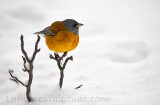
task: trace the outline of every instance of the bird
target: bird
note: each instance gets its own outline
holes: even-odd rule
[[[76,20],[72,19],[66,19],[62,21],[56,21],[54,22],[49,26],[43,29],[42,31],[36,32],[33,34],[39,34],[37,35],[41,34],[44,35],[46,43],[46,44],[50,50],[55,52],[58,53],[63,53],[74,50],[78,45],[79,41],[79,26],[80,28],[83,24],[82,23],[78,23]]]

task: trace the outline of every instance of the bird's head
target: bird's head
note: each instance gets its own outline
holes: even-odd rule
[[[68,31],[72,32],[77,35],[79,34],[79,27],[83,25],[84,24],[79,23],[76,21],[72,19],[67,19],[63,21],[62,21],[66,27]]]

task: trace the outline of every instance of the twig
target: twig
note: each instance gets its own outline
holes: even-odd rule
[[[65,69],[66,65],[67,64],[69,60],[73,61],[73,57],[71,56],[67,58],[66,59],[62,67],[62,69]]]
[[[81,85],[75,88],[76,89],[78,89],[82,87],[83,85],[81,83]]]
[[[24,45],[23,36],[22,34],[20,38],[21,42],[21,50],[24,55],[26,60],[28,61],[26,62],[30,62],[29,58],[25,50],[24,49]]]
[[[16,77],[11,74],[15,71],[11,70],[9,70],[9,73],[12,78],[11,80],[12,80],[23,85],[23,86],[27,87],[27,85],[26,85]]]
[[[37,36],[38,38],[35,44],[35,50],[32,56],[31,61],[32,63],[34,60],[36,55],[40,50],[40,48],[38,48],[38,44],[40,40],[40,36]]]
[[[29,74],[29,71],[26,66],[26,60],[22,55],[22,57],[24,64],[23,63],[24,68],[21,69],[25,72],[28,72]]]
[[[59,79],[60,90],[62,88],[64,75],[64,70],[66,66],[66,65],[70,59],[71,60],[73,61],[73,57],[71,56],[66,58],[63,64],[62,63],[64,57],[67,56],[67,52],[63,52],[65,53],[60,57],[58,53],[54,53],[54,55],[53,57],[50,53],[50,59],[52,59],[56,61],[57,63],[57,65],[60,71],[60,81]]]
[[[12,78],[11,80],[21,84],[26,87],[26,95],[27,99],[29,102],[33,101],[31,97],[30,98],[31,86],[33,78],[33,67],[34,67],[33,63],[37,53],[41,50],[39,48],[38,50],[38,45],[40,40],[40,36],[37,35],[37,40],[35,44],[35,49],[31,58],[30,60],[27,53],[24,49],[24,43],[23,36],[22,34],[20,38],[21,42],[21,50],[24,56],[22,56],[23,62],[24,62],[23,65],[24,68],[22,69],[24,72],[28,72],[29,75],[28,84],[26,85],[17,78],[18,77],[13,76],[13,70],[9,70],[9,73]],[[26,64],[27,62],[29,65],[29,66],[27,69]]]

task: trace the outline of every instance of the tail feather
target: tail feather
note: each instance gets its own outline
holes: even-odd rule
[[[34,34],[45,34],[41,31],[33,33]]]
[[[55,36],[56,34],[51,32],[50,30],[50,26],[46,27],[44,30],[37,32],[33,33],[36,34],[41,34],[45,36],[46,35],[51,35]]]
[[[48,33],[50,28],[50,26],[47,27],[41,31],[33,33],[36,34],[44,34],[44,35]]]

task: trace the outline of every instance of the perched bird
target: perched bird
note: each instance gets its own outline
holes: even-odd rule
[[[79,42],[79,27],[83,25],[84,24],[79,23],[76,21],[72,19],[65,19],[67,20],[60,21],[56,21],[51,24],[52,25],[47,27],[43,30],[35,33],[33,34],[43,34],[45,36],[46,44],[50,50],[51,50],[57,53],[62,52],[67,52],[72,50],[76,48]]]

